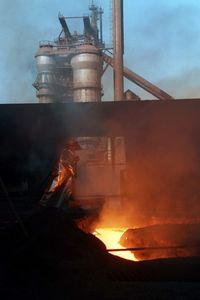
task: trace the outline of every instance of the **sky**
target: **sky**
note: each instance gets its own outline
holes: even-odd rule
[[[124,0],[124,21],[125,45],[124,64],[132,70],[158,86],[176,98],[200,97],[200,0]],[[0,103],[12,103],[37,102],[35,91],[32,86],[37,74],[34,57],[36,51],[41,40],[54,40],[60,32],[60,25],[58,19],[59,12],[66,16],[88,15],[88,6],[92,0],[77,0],[73,1],[65,0],[0,0],[0,17],[1,21],[0,34]],[[104,12],[104,39],[107,45],[112,45],[112,13],[110,0],[95,0],[95,4],[103,6]],[[108,70],[103,81],[105,95],[104,100],[112,100],[112,89],[109,88],[113,70]],[[125,89],[131,89],[143,99],[151,99],[154,97],[141,89],[125,80]],[[74,28],[79,25],[69,24]]]

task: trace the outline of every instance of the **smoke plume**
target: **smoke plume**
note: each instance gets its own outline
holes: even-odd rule
[[[133,11],[125,7],[125,47],[126,51],[125,56],[125,64],[137,73],[158,86],[170,93],[176,98],[199,97],[200,94],[197,89],[198,83],[198,76],[195,77],[194,74],[198,74],[199,65],[200,33],[199,21],[200,7],[198,1],[158,1],[153,0],[149,1],[142,0],[135,4]],[[143,99],[153,99],[146,94],[141,90],[135,89]],[[131,87],[129,83],[127,87]]]

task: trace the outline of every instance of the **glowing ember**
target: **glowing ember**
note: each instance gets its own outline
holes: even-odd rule
[[[95,232],[94,231],[95,236],[101,240],[106,246],[107,249],[125,249],[125,247],[121,246],[119,243],[120,238],[122,235],[126,230],[127,229],[121,228],[97,228]],[[134,255],[131,251],[120,251],[118,252],[109,252],[112,254],[121,257],[125,259],[137,261],[137,260]]]

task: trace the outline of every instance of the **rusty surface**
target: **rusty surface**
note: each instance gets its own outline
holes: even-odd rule
[[[123,28],[122,22],[123,24],[122,15],[122,0],[113,0],[113,33],[114,53],[114,100],[119,101],[123,100],[124,95],[123,94],[124,89],[123,76],[123,32],[122,28]]]
[[[173,100],[174,98],[170,95],[153,84],[134,72],[128,68],[124,66],[123,71],[123,76],[137,85],[151,94],[160,100]],[[114,68],[115,63],[113,58],[110,56],[104,53],[103,56],[104,61]]]

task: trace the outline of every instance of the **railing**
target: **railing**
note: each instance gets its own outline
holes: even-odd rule
[[[54,42],[47,40],[43,40],[39,42],[39,46],[42,47],[48,46],[51,47],[55,46]]]

